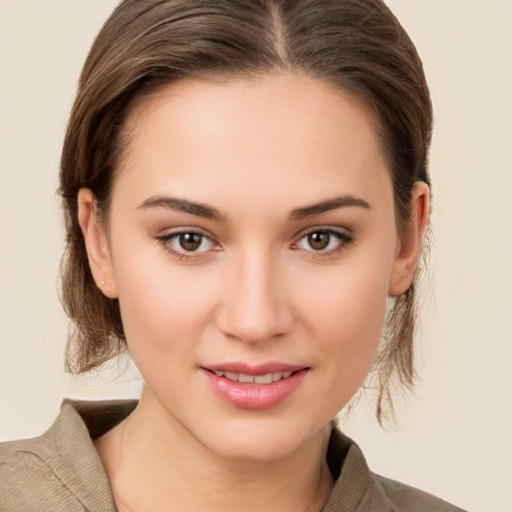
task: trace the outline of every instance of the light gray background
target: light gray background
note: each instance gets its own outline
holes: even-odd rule
[[[374,470],[423,488],[475,512],[512,512],[512,250],[512,0],[388,0],[392,8],[408,30],[424,60],[436,111],[436,128],[432,159],[435,242],[432,261],[431,298],[425,306],[420,368],[423,379],[398,413],[399,425],[388,433],[378,428],[363,399],[351,418],[342,421],[345,429],[360,442]],[[56,187],[60,147],[80,68],[92,39],[116,2],[111,0],[0,0],[0,440],[40,434],[56,416],[62,396],[136,396],[141,385],[132,371],[116,379],[116,367],[110,373],[77,380],[64,375],[62,355],[68,326],[57,297],[57,270],[63,242]]]

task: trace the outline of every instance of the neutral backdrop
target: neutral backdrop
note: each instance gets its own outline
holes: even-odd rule
[[[349,418],[342,420],[343,428],[361,444],[374,470],[424,489],[475,512],[512,512],[512,29],[512,0],[389,0],[390,5],[409,32],[424,60],[437,117],[432,157],[435,244],[433,250],[429,296],[425,302],[419,366],[422,378],[414,395],[401,405],[396,426],[385,432],[377,426],[365,397]],[[68,326],[57,297],[57,273],[63,238],[56,190],[60,148],[81,65],[95,34],[117,1],[113,0],[0,0],[0,440],[38,435],[55,419],[62,396],[99,397],[137,396],[141,383],[132,370],[120,374],[123,366],[113,365],[111,373],[76,380],[64,374],[62,357]]]

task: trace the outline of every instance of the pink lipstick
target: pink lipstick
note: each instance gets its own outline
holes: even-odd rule
[[[215,365],[201,368],[210,386],[219,396],[234,406],[246,409],[266,409],[278,404],[287,398],[300,384],[308,371],[308,368],[278,363],[271,363],[254,366],[241,363],[225,363],[227,364]]]

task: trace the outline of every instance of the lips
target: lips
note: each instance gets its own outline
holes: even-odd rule
[[[251,375],[243,373],[235,373],[231,372],[215,371],[215,374],[220,377],[224,377],[234,382],[260,384],[270,384],[291,376],[293,372],[292,371],[280,372],[272,372],[261,375]]]
[[[272,407],[287,399],[299,386],[308,372],[308,368],[278,363],[273,363],[255,366],[236,363],[227,363],[222,365],[203,367],[201,369],[209,384],[216,394],[233,406],[246,409],[264,409]]]

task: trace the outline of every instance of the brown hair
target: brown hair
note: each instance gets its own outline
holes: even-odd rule
[[[75,327],[68,340],[67,370],[78,373],[88,371],[123,351],[126,345],[118,301],[105,297],[95,284],[88,263],[84,242],[77,218],[77,194],[81,187],[93,190],[99,215],[107,215],[115,172],[123,151],[125,122],[137,103],[164,86],[189,78],[216,79],[289,71],[319,78],[355,96],[374,113],[383,151],[388,161],[393,184],[397,225],[400,231],[408,221],[412,186],[417,179],[427,181],[427,161],[432,125],[431,102],[421,63],[413,44],[395,17],[381,0],[124,0],[114,11],[97,36],[83,68],[63,147],[60,180],[67,234],[67,245],[62,264],[62,302]],[[401,296],[396,298],[388,313],[381,350],[376,362],[379,393],[377,416],[381,419],[386,401],[392,408],[390,384],[394,375],[405,386],[411,386],[414,380],[413,341],[415,314],[414,284]]]

